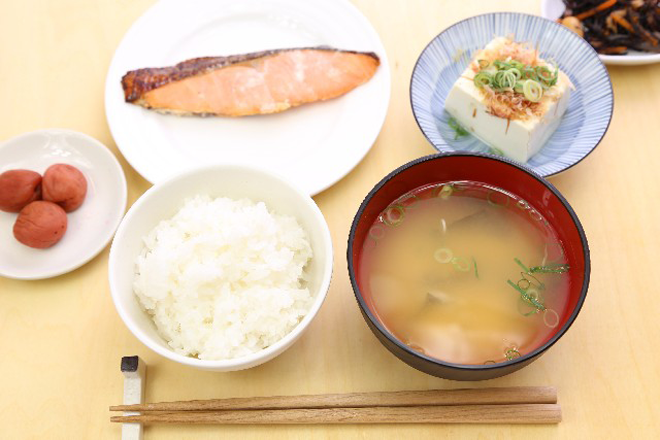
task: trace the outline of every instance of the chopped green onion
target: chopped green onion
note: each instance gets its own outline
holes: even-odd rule
[[[454,140],[456,140],[461,137],[469,134],[469,132],[458,123],[456,119],[452,117],[448,121],[448,125],[454,130],[455,134]]]
[[[526,301],[533,305],[538,309],[542,311],[545,310],[545,306],[539,302],[516,284],[511,281],[512,280],[507,280],[508,284],[512,286],[514,289],[520,293],[522,298]]]
[[[446,248],[438,248],[434,253],[434,259],[438,262],[442,264],[444,264],[452,262],[453,258],[453,253],[450,249]]]
[[[529,273],[530,269],[521,262],[518,258],[514,258],[514,262],[515,262],[526,272],[524,273]]]
[[[444,200],[446,200],[452,194],[454,190],[454,186],[451,184],[444,184],[438,195],[438,197]]]
[[[553,73],[548,67],[544,66],[540,66],[536,67],[536,73],[539,80],[547,86],[549,87],[553,86],[557,83],[559,70],[555,64]]]
[[[493,84],[495,88],[500,89],[513,89],[519,77],[515,76],[517,75],[512,72],[518,72],[514,69],[510,69],[505,71],[498,71],[494,78]]]
[[[515,68],[512,68],[506,71],[506,72],[511,74],[515,76],[516,80],[522,79],[521,78],[522,75],[519,69]]]
[[[518,306],[517,305],[518,312],[524,316],[530,316],[535,314],[539,312],[539,310],[521,297],[520,296],[518,303],[517,302]]]
[[[383,221],[386,225],[391,226],[396,226],[400,225],[403,221],[405,217],[405,210],[403,206],[399,205],[394,205],[387,208],[386,209],[383,214]],[[395,212],[399,214],[396,216],[392,216]]]
[[[540,83],[530,79],[524,82],[523,89],[523,93],[526,99],[532,102],[539,102],[543,95],[543,90],[539,84]]]
[[[523,94],[523,90],[525,82],[525,80],[521,81],[517,81],[513,88],[515,93]]]
[[[478,88],[482,88],[485,86],[489,86],[493,84],[493,75],[485,71],[479,71],[475,76],[473,80],[476,87]]]
[[[522,276],[524,280],[528,281],[531,285],[535,285],[538,289],[543,290],[545,290],[545,285],[534,276],[529,273],[525,273],[521,272],[521,276]],[[528,278],[531,278],[537,284],[532,284],[531,280]]]
[[[554,310],[550,309],[546,309],[544,312],[543,319],[545,325],[551,328],[552,328],[556,327],[559,323],[559,315]],[[550,316],[550,322],[548,322],[548,316]]]
[[[521,70],[523,69],[525,65],[523,63],[516,60],[511,60],[510,62],[509,60],[509,65],[513,68],[520,71]]]
[[[455,257],[451,259],[451,262],[457,271],[466,272],[470,269],[470,267],[469,263],[466,258],[460,257]]]
[[[479,276],[478,269],[476,261],[474,257],[472,257],[473,264],[474,268],[475,276],[478,280],[479,278]]]
[[[540,266],[533,267],[529,269],[529,273],[564,273],[569,271],[570,266],[566,264],[562,265],[558,265]]]
[[[507,69],[512,68],[512,65],[509,63],[504,61],[496,60],[495,60],[493,64],[499,70],[503,70]]]
[[[531,282],[525,278],[521,278],[517,283],[518,286],[522,289],[526,291],[531,286]]]
[[[525,99],[532,102],[538,102],[542,98],[544,91],[557,84],[559,69],[554,65],[554,72],[549,66],[536,66],[526,65],[519,61],[515,60],[501,61],[503,60],[496,60],[490,63],[486,60],[477,60],[480,69],[475,75],[473,80],[476,87],[481,88],[488,86],[497,92],[508,91],[524,95]]]
[[[529,79],[536,80],[537,78],[536,70],[532,67],[531,66],[527,66],[521,70],[521,77],[526,80]]]
[[[515,348],[510,348],[505,351],[505,356],[507,360],[513,360],[522,356],[520,352]]]

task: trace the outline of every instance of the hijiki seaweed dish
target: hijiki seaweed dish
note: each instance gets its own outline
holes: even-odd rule
[[[586,39],[598,53],[606,55],[625,55],[631,50],[650,53],[660,53],[660,5],[657,0],[564,0],[566,9],[559,21]]]

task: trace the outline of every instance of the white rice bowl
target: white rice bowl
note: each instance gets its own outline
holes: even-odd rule
[[[312,257],[312,250],[305,232],[294,217],[269,212],[264,202],[255,203],[247,199],[237,200],[198,196],[186,200],[180,211],[171,219],[162,221],[144,238],[144,247],[137,259],[133,288],[141,305],[152,317],[160,334],[177,353],[208,360],[233,359],[257,352],[275,343],[291,332],[308,312],[314,299],[307,286],[306,266]]]

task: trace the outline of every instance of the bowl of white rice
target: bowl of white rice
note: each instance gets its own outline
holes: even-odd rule
[[[331,279],[333,258],[330,232],[321,211],[309,196],[283,178],[259,169],[236,165],[217,165],[186,172],[156,185],[143,194],[131,207],[119,227],[110,250],[109,265],[110,288],[117,311],[132,333],[149,348],[167,358],[183,364],[214,371],[233,371],[257,366],[282,353],[298,339],[317,314],[326,296]]]

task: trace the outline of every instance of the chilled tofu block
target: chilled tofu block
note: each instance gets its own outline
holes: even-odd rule
[[[505,62],[510,61],[510,56],[506,50],[512,44],[519,44],[502,37],[495,39],[479,53],[454,84],[445,101],[445,109],[461,126],[483,142],[512,159],[525,163],[541,149],[559,125],[568,105],[572,84],[565,74],[558,71],[555,84],[547,90],[537,102],[524,102],[524,95],[510,91],[498,94],[489,88],[479,87],[475,84],[474,78],[479,69],[479,60],[490,57],[491,61],[480,61],[485,65],[492,62],[495,57],[503,57]],[[533,62],[538,66],[548,66],[543,60],[535,58]],[[510,112],[505,105],[519,106]],[[526,106],[520,104],[521,99]]]

